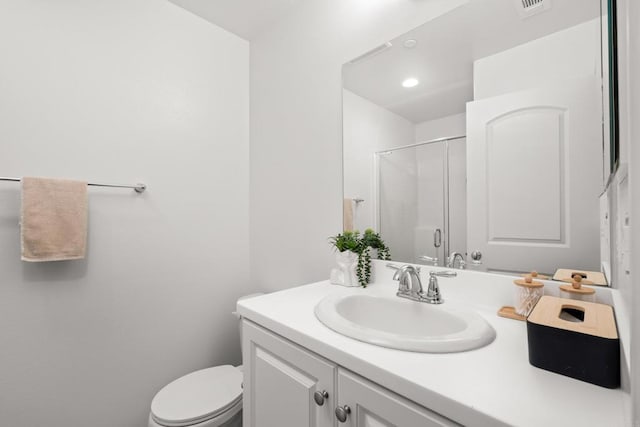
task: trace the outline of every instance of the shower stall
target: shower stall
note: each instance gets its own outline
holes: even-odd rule
[[[447,256],[453,251],[460,252],[465,257],[467,252],[466,177],[466,137],[461,136],[428,141],[378,152],[374,154],[375,187],[375,202],[376,226],[389,246],[393,259],[424,264],[433,264],[420,258],[424,256],[438,259],[438,265],[445,265]]]

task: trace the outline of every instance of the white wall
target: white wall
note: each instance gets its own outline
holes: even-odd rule
[[[493,55],[474,61],[474,99],[477,100],[539,86],[546,83],[588,74],[600,77],[601,73],[600,26],[600,19],[597,18]]]
[[[422,122],[415,125],[415,142],[425,142],[435,139],[456,136],[462,136],[466,135],[466,113],[461,113],[433,120]]]
[[[640,165],[634,167],[634,155],[632,151],[636,138],[640,137],[640,133],[634,134],[637,115],[634,115],[637,100],[634,98],[637,87],[632,79],[634,67],[640,59],[634,56],[635,41],[632,37],[632,31],[639,31],[630,15],[635,11],[628,0],[622,0],[618,8],[618,38],[619,112],[620,161],[622,165],[614,180],[614,184],[622,179],[626,168],[629,176],[629,194],[633,194],[634,184],[634,175],[639,173]],[[630,313],[634,312],[632,303],[633,299],[633,276],[624,272],[629,269],[624,267],[621,261],[622,249],[618,224],[624,224],[623,212],[618,212],[620,203],[625,197],[624,193],[620,195],[616,184],[608,187],[611,211],[611,236],[612,274],[616,282],[616,286],[624,296],[623,300],[629,304],[628,309]],[[632,225],[635,215],[633,203],[639,202],[631,197]],[[639,265],[632,262],[637,251],[633,248],[633,242],[630,242],[632,246],[631,265]]]
[[[391,2],[387,0],[309,0],[301,5],[273,28],[251,41],[251,268],[252,280],[266,289],[279,289],[327,278],[334,259],[326,238],[341,231],[342,219],[342,89],[341,68],[343,63],[467,1],[463,0],[443,0]]]
[[[381,150],[412,144],[414,135],[414,126],[412,122],[378,105],[347,90],[343,90],[343,128],[344,194],[346,198],[360,198],[365,200],[356,205],[354,220],[354,228],[362,232],[368,228],[374,228],[375,219],[374,190],[374,153]]]
[[[248,179],[248,86],[249,44],[164,0],[70,0],[51,2],[27,0],[1,2],[0,25],[0,142],[0,174],[4,176],[38,175],[77,178],[99,182],[148,183],[149,191],[140,197],[129,190],[89,188],[90,218],[88,257],[83,261],[31,264],[20,262],[19,227],[20,196],[18,183],[0,183],[0,425],[13,427],[146,426],[150,401],[157,390],[179,375],[216,364],[240,362],[236,321],[230,314],[239,295],[249,292]]]
[[[638,189],[640,185],[640,149],[637,144],[640,139],[640,124],[637,119],[640,112],[640,82],[638,78],[640,70],[640,3],[630,0],[617,0],[618,14],[618,56],[620,128],[621,162],[628,162],[629,182],[628,192],[631,206],[630,228],[631,250],[631,269],[628,280],[621,282],[620,291],[628,305],[628,311],[631,317],[630,321],[631,339],[630,364],[631,369],[630,382],[631,393],[629,407],[633,413],[630,425],[636,426],[640,424],[640,364],[640,294],[637,289],[640,264],[640,228],[637,224],[640,220],[640,199]],[[618,263],[612,262],[612,267],[622,269]]]
[[[628,29],[628,32],[620,32],[628,39],[624,46],[629,51],[619,53],[620,66],[628,66],[630,75],[635,76],[634,80],[621,85],[620,90],[629,94],[630,111],[628,116],[622,117],[621,124],[630,126],[630,138],[623,142],[621,149],[621,155],[625,155],[629,162],[630,177],[631,221],[631,276],[629,282],[629,288],[633,282],[637,286],[639,282],[636,278],[640,275],[638,271],[640,264],[640,227],[638,223],[640,219],[640,195],[640,148],[637,143],[640,139],[640,122],[636,119],[640,113],[640,82],[637,78],[640,74],[640,4],[627,0],[621,0],[619,4],[619,22],[627,20],[621,25],[621,29]],[[631,306],[636,308],[632,311],[632,339],[631,358],[632,376],[631,380],[632,388],[633,425],[640,425],[640,309],[640,291],[630,289],[631,297]]]

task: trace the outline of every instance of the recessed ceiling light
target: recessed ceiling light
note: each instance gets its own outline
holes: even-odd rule
[[[417,43],[417,40],[413,39],[408,39],[404,41],[403,46],[406,48],[410,49],[416,47]]]
[[[419,80],[415,78],[407,78],[402,82],[402,86],[406,88],[411,88],[416,86],[419,84]]]

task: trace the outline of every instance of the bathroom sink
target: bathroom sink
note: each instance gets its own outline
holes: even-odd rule
[[[343,335],[375,345],[402,350],[430,353],[445,353],[460,352],[479,348],[490,344],[496,336],[495,330],[478,314],[470,310],[454,307],[447,304],[435,305],[398,298],[356,294],[357,295],[330,295],[317,304],[315,310],[316,317],[326,326]]]

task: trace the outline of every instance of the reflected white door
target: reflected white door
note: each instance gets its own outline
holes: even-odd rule
[[[533,269],[551,274],[559,267],[599,270],[599,195],[602,189],[602,115],[600,86],[596,78],[586,77],[533,90],[518,92],[467,103],[467,143],[468,251],[482,251],[484,265],[488,270],[509,271],[528,271]]]

